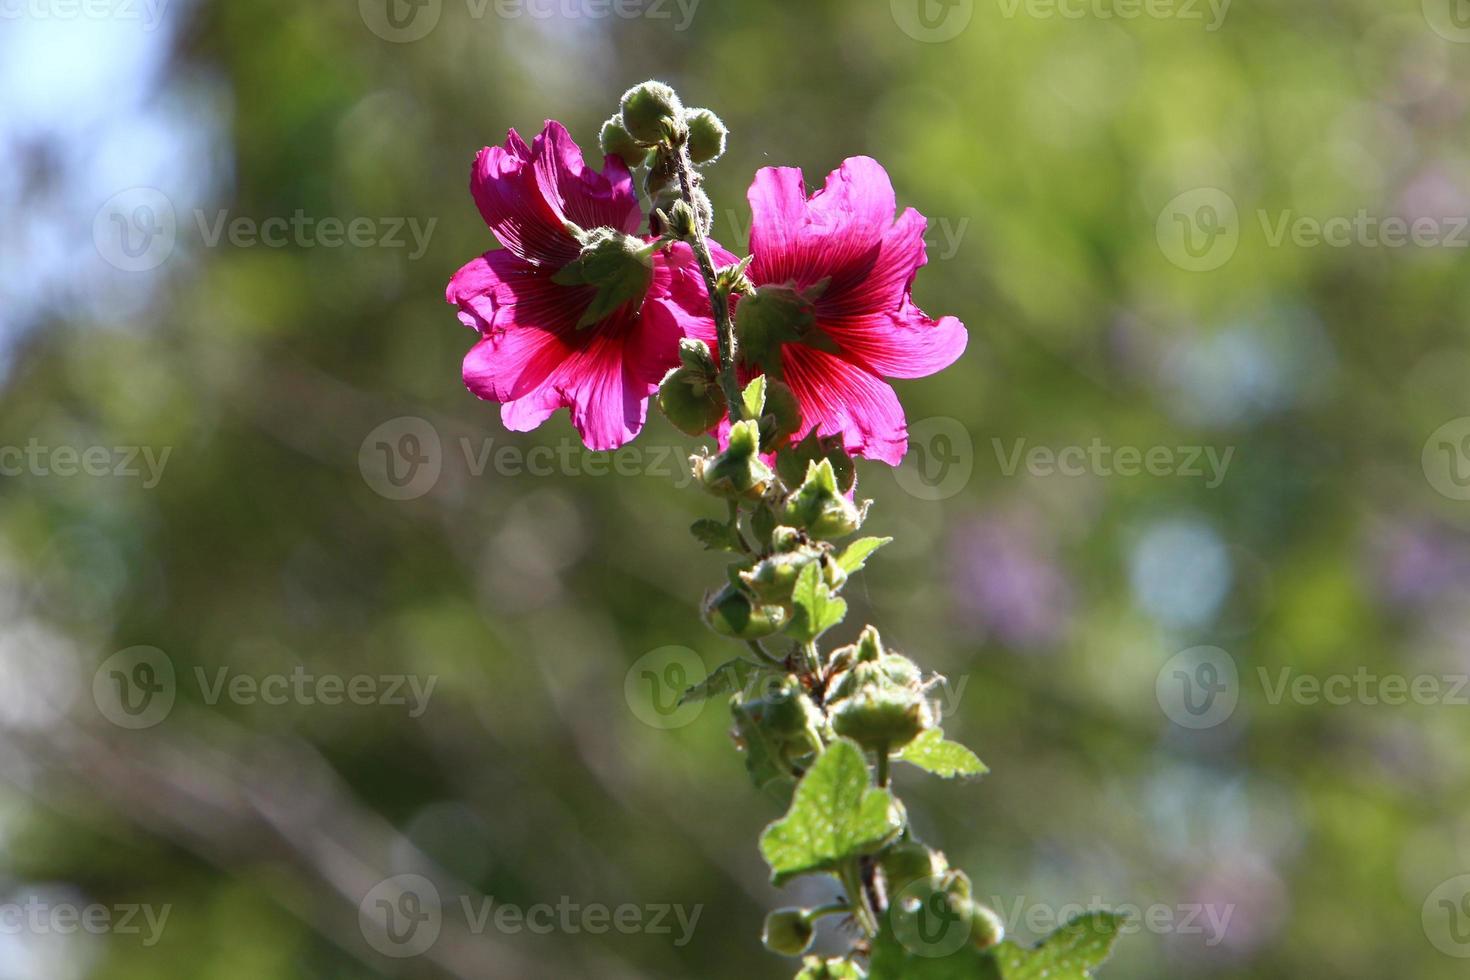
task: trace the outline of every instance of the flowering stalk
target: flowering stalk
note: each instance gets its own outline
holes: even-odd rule
[[[777,886],[801,876],[828,876],[840,893],[815,908],[782,908],[767,915],[762,940],[772,952],[803,958],[798,979],[949,980],[956,978],[1082,980],[1107,956],[1123,918],[1106,913],[1083,916],[1032,950],[1006,940],[998,915],[974,900],[970,878],[915,834],[891,783],[895,762],[953,779],[987,771],[971,750],[945,738],[933,690],[943,680],[889,647],[871,624],[844,646],[823,642],[848,614],[841,589],[890,538],[857,537],[872,501],[855,502],[855,455],[897,465],[907,449],[906,420],[886,377],[925,377],[951,364],[965,349],[965,327],[953,317],[930,319],[911,301],[910,284],[924,261],[924,218],[911,208],[898,215],[887,173],[871,158],[850,158],[809,198],[799,170],[766,167],[751,184],[751,255],[740,260],[709,239],[712,211],[698,171],[724,154],[727,130],[709,109],[685,109],[671,87],[650,81],[629,90],[601,133],[605,173],[588,169],[562,127],[552,122],[530,147],[512,131],[505,147],[483,150],[472,175],[472,192],[504,250],[488,252],[457,273],[447,295],[481,337],[465,360],[465,382],[479,396],[499,401],[510,428],[532,428],[563,405],[592,449],[620,445],[641,429],[650,395],[675,426],[692,435],[714,434],[720,448],[690,458],[697,484],[725,503],[725,519],[700,519],[690,530],[705,548],[730,555],[724,583],[705,597],[701,612],[709,628],[742,644],[742,650],[683,696],[685,700],[728,696],[736,741],[754,784],[782,800],[787,812],[764,831],[759,845]],[[810,956],[817,920],[838,915],[854,940],[843,956]],[[643,168],[650,232],[642,237],[631,173]]]
[[[729,408],[729,417],[733,422],[741,419],[739,391],[735,370],[736,336],[730,312],[730,295],[728,289],[722,287],[716,272],[706,237],[706,228],[696,221],[689,240],[699,264],[711,302],[717,336],[720,379]],[[686,142],[677,147],[674,159],[683,201],[698,215],[697,183]]]

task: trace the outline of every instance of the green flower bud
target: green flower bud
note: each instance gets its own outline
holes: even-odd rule
[[[773,551],[780,553],[785,553],[794,551],[804,543],[805,539],[801,532],[797,529],[782,525],[778,525],[773,528],[770,535],[770,540]]]
[[[860,527],[866,515],[867,503],[859,508],[838,491],[832,464],[826,460],[809,465],[805,481],[786,501],[782,516],[786,523],[805,528],[809,535],[818,540],[830,540],[848,536]]]
[[[687,109],[684,116],[689,134],[688,146],[691,160],[697,165],[709,164],[725,153],[728,131],[722,120],[710,110],[705,108]]]
[[[824,717],[795,676],[787,675],[774,680],[768,676],[759,680],[753,690],[743,692],[737,697],[734,709],[781,742],[802,741],[808,733],[818,730]]]
[[[675,91],[668,85],[655,81],[647,81],[629,89],[621,99],[621,118],[623,127],[636,140],[649,146],[662,142],[678,142],[687,132],[683,119],[683,108]]]
[[[833,467],[838,488],[844,495],[851,492],[856,480],[856,471],[853,459],[848,455],[843,447],[841,436],[818,438],[814,429],[799,443],[781,451],[777,457],[776,467],[779,475],[788,485],[797,485],[802,482],[811,462],[828,461]]]
[[[667,212],[667,224],[669,233],[682,241],[691,241],[698,235],[700,228],[699,219],[694,209],[685,201],[681,199],[674,202]]]
[[[885,876],[887,895],[894,896],[916,881],[933,878],[948,870],[948,864],[943,854],[915,841],[904,841],[893,845],[880,858],[879,864]]]
[[[642,165],[648,154],[647,148],[637,142],[622,125],[620,114],[615,114],[603,124],[599,136],[599,141],[604,154],[616,156],[622,159],[630,169]]]
[[[789,616],[787,611],[778,606],[758,606],[744,592],[731,586],[726,586],[710,598],[705,604],[703,612],[705,622],[716,632],[733,638],[747,640],[770,636],[784,627]]]
[[[708,345],[701,340],[686,337],[679,341],[679,355],[681,363],[686,367],[699,371],[709,378],[716,378],[718,373],[718,367]]]
[[[976,948],[983,951],[999,944],[1005,938],[1005,924],[998,914],[986,906],[976,903],[971,903],[971,941]]]
[[[853,739],[869,751],[886,752],[901,749],[933,724],[932,711],[926,699],[912,692],[866,687],[853,695],[836,702],[832,708],[832,726],[836,734]]]
[[[722,452],[711,457],[698,456],[690,458],[695,477],[710,493],[731,499],[759,499],[774,478],[774,473],[758,456],[758,424],[751,419],[733,424],[730,430],[727,448]]]
[[[654,246],[610,228],[598,228],[581,234],[582,248],[579,256],[552,276],[552,281],[561,286],[596,286],[596,295],[577,325],[579,329],[595,325],[628,303],[640,303],[652,282]]]
[[[815,929],[805,909],[789,907],[773,910],[765,919],[762,936],[762,942],[768,950],[777,954],[794,957],[804,954],[812,945]]]
[[[701,435],[716,427],[726,414],[727,404],[720,385],[702,371],[685,366],[669,371],[658,389],[657,402],[660,409],[679,430],[689,435]]]
[[[798,576],[802,568],[815,559],[809,552],[793,552],[774,555],[759,562],[749,571],[741,574],[742,581],[761,601],[781,605],[788,605]]]

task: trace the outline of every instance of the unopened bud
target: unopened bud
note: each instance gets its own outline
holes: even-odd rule
[[[788,613],[779,606],[759,606],[744,592],[732,586],[726,586],[707,601],[703,610],[705,622],[717,633],[737,639],[750,640],[769,636],[779,631],[787,621]]]
[[[655,81],[647,81],[631,88],[623,95],[620,109],[623,128],[637,141],[650,146],[662,142],[676,142],[687,133],[683,119],[683,109],[677,94],[669,85]]]
[[[688,148],[692,162],[698,165],[709,163],[719,158],[725,151],[728,131],[722,120],[710,110],[705,108],[687,109],[684,116],[689,134]]]
[[[647,148],[638,143],[622,125],[620,114],[615,114],[604,123],[600,132],[600,144],[604,154],[620,157],[630,169],[643,163],[647,156]]]
[[[818,540],[832,540],[847,536],[860,528],[866,513],[866,504],[860,509],[838,491],[833,468],[829,461],[809,464],[805,481],[787,500],[783,512],[783,519],[787,523],[804,528],[810,536]]]
[[[971,941],[976,948],[983,951],[997,945],[1003,941],[1006,932],[1004,922],[996,912],[988,907],[978,903],[971,903]]]
[[[663,413],[680,431],[693,436],[701,435],[716,427],[725,416],[727,409],[726,400],[718,382],[703,371],[684,366],[672,370],[666,375],[658,390],[656,402]]]
[[[898,894],[914,882],[935,877],[948,869],[948,864],[943,854],[933,850],[921,843],[911,840],[895,844],[879,858],[879,862],[886,881],[886,892],[891,896]]]
[[[811,947],[815,931],[806,909],[790,907],[773,910],[765,919],[762,936],[762,941],[766,948],[777,954],[794,957],[802,954]]]
[[[932,712],[926,699],[912,692],[866,687],[852,696],[841,700],[833,706],[832,721],[834,732],[852,739],[870,751],[887,752],[902,748],[933,724]]]
[[[758,456],[758,426],[755,421],[747,420],[731,425],[726,449],[712,457],[694,456],[691,461],[696,479],[712,494],[731,499],[760,499],[774,477],[774,473]]]

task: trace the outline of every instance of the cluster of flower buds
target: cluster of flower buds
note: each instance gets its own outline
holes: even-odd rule
[[[687,215],[675,215],[683,197],[679,172],[682,157],[695,167],[712,163],[725,153],[728,131],[722,120],[708,108],[684,108],[676,92],[663,82],[649,81],[630,88],[622,97],[619,111],[604,123],[599,137],[604,152],[622,158],[629,167],[647,166],[644,185],[656,215],[661,215],[660,224],[677,238],[688,240],[693,228],[707,234],[714,214],[707,195],[698,188],[698,174],[691,176],[694,183],[693,206]]]
[[[885,893],[901,915],[923,908],[929,916],[968,929],[968,940],[977,948],[983,950],[999,944],[1005,937],[1005,924],[996,911],[974,900],[971,880],[964,871],[950,868],[944,854],[914,839],[905,839],[889,847],[879,858],[878,867],[883,877]]]
[[[876,861],[885,894],[893,901],[899,914],[912,914],[921,909],[926,916],[967,932],[969,941],[979,950],[989,949],[1004,940],[1004,922],[992,909],[974,900],[971,881],[964,871],[950,868],[944,854],[910,838],[891,844]],[[840,905],[815,908],[785,907],[772,910],[765,919],[761,940],[771,952],[794,957],[806,953],[813,944],[817,919],[842,909]],[[798,980],[854,976],[844,961],[830,961],[808,956]]]
[[[917,665],[907,657],[886,651],[876,628],[867,626],[856,644],[836,650],[831,659],[832,674],[827,690],[827,704],[834,733],[849,738],[875,754],[898,751],[937,723],[936,713]]]
[[[705,602],[705,619],[711,627],[723,635],[750,641],[769,636],[798,621],[793,615],[795,589],[806,567],[815,566],[816,580],[827,594],[835,595],[846,583],[847,575],[834,542],[859,530],[868,505],[857,506],[837,490],[833,466],[828,462],[810,463],[806,479],[796,490],[785,494],[774,472],[759,454],[761,421],[751,419],[732,424],[726,449],[713,456],[698,455],[690,459],[696,480],[713,494],[732,501],[754,505],[750,525],[756,536],[757,548],[729,567],[729,583]]]

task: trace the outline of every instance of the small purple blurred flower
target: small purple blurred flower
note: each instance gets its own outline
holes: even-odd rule
[[[1026,514],[991,515],[960,529],[952,539],[950,556],[955,608],[968,624],[987,631],[1007,646],[1034,650],[1052,647],[1063,637],[1069,625],[1072,607],[1072,587],[1055,557],[1055,544],[1038,521]]]
[[[1370,570],[1379,592],[1390,604],[1401,606],[1419,606],[1430,603],[1452,592],[1461,593],[1470,583],[1470,539],[1430,523],[1389,523],[1374,530],[1367,547]]]

